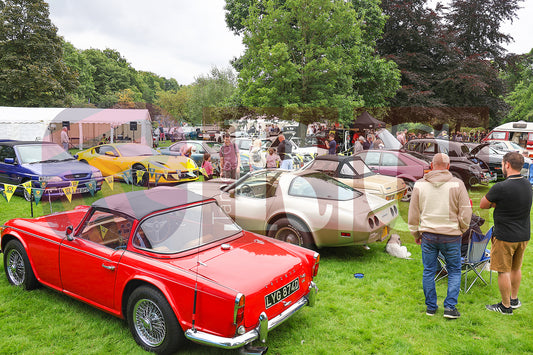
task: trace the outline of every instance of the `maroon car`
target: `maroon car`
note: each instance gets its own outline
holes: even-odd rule
[[[401,201],[410,201],[413,185],[418,179],[422,178],[424,174],[430,170],[430,165],[427,161],[417,158],[409,153],[398,151],[376,150],[365,150],[355,155],[360,156],[373,172],[381,174],[401,178],[404,180],[407,186],[407,191]]]

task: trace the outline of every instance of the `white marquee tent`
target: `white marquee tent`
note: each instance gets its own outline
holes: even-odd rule
[[[84,142],[86,147],[93,145],[105,132],[112,142],[118,137],[123,140],[133,141],[152,146],[152,132],[151,119],[147,109],[107,109],[85,108],[40,108],[0,107],[0,139],[54,141],[59,143],[59,133],[64,123],[69,122],[71,142],[83,150]]]

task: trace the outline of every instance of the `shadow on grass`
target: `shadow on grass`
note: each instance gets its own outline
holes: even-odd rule
[[[352,260],[356,259],[359,261],[363,261],[373,259],[377,256],[377,253],[384,253],[385,243],[373,243],[368,246],[368,248],[363,245],[359,245],[343,247],[329,247],[317,249],[321,256],[321,260],[327,259],[330,260],[335,260],[339,261],[348,260],[354,261]]]

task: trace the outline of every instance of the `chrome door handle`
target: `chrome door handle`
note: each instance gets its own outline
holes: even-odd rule
[[[108,265],[104,264],[102,264],[102,267],[109,270],[113,270],[111,271],[115,270],[115,266]]]

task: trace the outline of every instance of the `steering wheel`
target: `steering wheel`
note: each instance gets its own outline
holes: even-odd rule
[[[156,245],[160,243],[169,238],[172,233],[171,222],[167,220],[159,220],[155,221],[152,221],[150,226],[145,225],[144,228],[150,228],[150,234],[149,232],[150,237],[149,239],[151,243]]]
[[[252,197],[253,195],[252,188],[247,184],[243,184],[239,189],[239,194],[240,194],[244,196]]]

